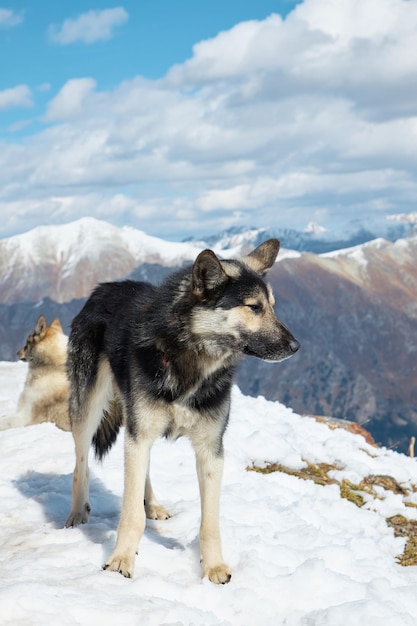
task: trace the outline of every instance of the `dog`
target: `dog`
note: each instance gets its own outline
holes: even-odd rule
[[[280,242],[270,238],[241,260],[221,260],[210,250],[202,251],[193,264],[172,274],[158,287],[142,282],[128,281],[104,283],[96,288],[72,323],[68,351],[68,373],[70,380],[70,415],[76,455],[73,483],[72,509],[65,525],[70,527],[87,522],[90,515],[88,453],[91,442],[98,458],[102,459],[114,443],[121,425],[125,423],[125,468],[123,501],[115,548],[103,567],[129,578],[133,575],[136,550],[145,528],[146,518],[165,519],[171,515],[155,498],[149,475],[150,452],[154,440],[162,435],[171,440],[186,434],[191,441],[195,452],[201,503],[200,544],[202,575],[215,583],[228,583],[232,571],[223,561],[219,528],[219,504],[223,463],[223,437],[229,418],[232,378],[237,365],[244,355],[253,355],[265,360],[280,361],[293,355],[301,345],[275,315],[271,288],[262,278],[275,262]]]
[[[40,315],[33,332],[29,334],[25,346],[18,351],[17,355],[20,360],[28,363],[28,371],[23,391],[19,398],[16,413],[0,421],[0,430],[11,428],[29,426],[45,422],[54,422],[61,430],[71,431],[68,406],[69,402],[69,382],[66,372],[67,350],[68,337],[64,333],[59,319],[55,318],[49,327],[44,315]]]

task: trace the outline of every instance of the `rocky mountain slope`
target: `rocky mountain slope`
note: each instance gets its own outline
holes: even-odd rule
[[[252,394],[261,393],[271,399],[279,399],[299,411],[350,419],[366,425],[377,441],[391,446],[401,442],[401,449],[405,449],[410,436],[417,434],[417,238],[409,238],[392,243],[379,240],[354,248],[326,255],[305,254],[275,265],[269,276],[276,295],[278,314],[302,343],[302,350],[291,359],[276,367],[253,360],[243,365],[239,375],[242,387]]]
[[[405,449],[410,436],[417,433],[417,236],[391,242],[379,239],[354,247],[324,254],[282,252],[269,277],[276,295],[278,315],[291,329],[302,344],[300,352],[288,361],[277,365],[263,363],[255,359],[247,359],[238,372],[238,383],[244,392],[282,401],[301,413],[332,415],[365,424],[377,441]],[[0,242],[0,261],[2,276],[0,288],[0,359],[12,361],[42,311],[50,320],[57,314],[68,332],[71,320],[81,307],[84,299],[97,282],[126,276],[158,283],[173,267],[193,258],[207,242],[170,243],[153,238],[133,229],[120,229],[92,220],[82,220],[66,227],[42,229]],[[268,234],[253,230],[212,241],[218,253],[225,256],[246,250]]]

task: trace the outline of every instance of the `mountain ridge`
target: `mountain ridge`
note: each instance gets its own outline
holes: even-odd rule
[[[202,240],[189,240],[182,242],[171,242],[147,234],[143,231],[127,226],[119,227],[94,218],[87,217],[68,224],[55,226],[40,226],[25,233],[0,240],[0,273],[2,280],[0,287],[0,302],[11,304],[18,302],[36,301],[47,296],[58,302],[63,302],[88,295],[96,283],[114,280],[129,274],[142,264],[157,265],[174,268],[193,260],[202,249],[210,247],[219,255],[225,257],[242,255],[266,239],[277,236],[281,242],[281,250],[278,260],[290,257],[295,258],[301,253],[324,254],[351,248],[350,244],[358,239],[358,235],[339,242],[323,241],[319,229],[304,233],[287,229],[253,228],[245,230],[235,228]],[[365,241],[354,246],[369,244],[372,240],[365,237]],[[409,234],[414,232],[412,225],[406,223],[405,228],[409,228]]]
[[[300,413],[314,413],[364,423],[378,442],[393,446],[400,440],[402,449],[407,447],[409,439],[417,430],[417,393],[415,382],[417,355],[417,238],[411,230],[409,237],[393,241],[377,238],[359,245],[321,253],[283,249],[268,276],[276,298],[278,315],[301,342],[303,348],[291,360],[274,367],[254,359],[247,359],[238,371],[237,381],[244,393],[284,402]],[[66,331],[92,289],[98,282],[128,278],[158,283],[172,270],[185,262],[191,262],[203,247],[211,246],[220,256],[240,256],[273,233],[265,228],[219,236],[217,240],[173,243],[151,237],[134,229],[122,230],[95,220],[84,220],[66,229],[33,232],[11,243],[23,245],[22,255],[16,245],[14,254],[6,254],[10,241],[0,240],[0,262],[3,279],[0,289],[0,359],[12,360],[42,312],[49,320],[59,315]],[[65,240],[60,242],[57,234],[62,233]],[[36,242],[35,251],[31,249],[31,240]]]

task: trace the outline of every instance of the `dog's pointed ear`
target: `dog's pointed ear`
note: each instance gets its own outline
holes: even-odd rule
[[[35,334],[39,336],[41,339],[45,336],[46,332],[47,324],[46,319],[44,315],[40,315],[37,321],[35,328]]]
[[[223,269],[219,260],[212,250],[203,250],[198,256],[192,268],[192,286],[194,294],[200,299],[205,299],[218,290],[227,280],[227,276]]]
[[[261,275],[266,274],[274,264],[280,248],[280,240],[273,238],[264,242],[243,259],[243,262],[252,270]]]
[[[63,330],[60,321],[58,317],[55,317],[50,326],[51,327],[58,331],[63,332]]]

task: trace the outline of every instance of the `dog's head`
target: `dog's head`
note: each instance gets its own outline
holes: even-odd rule
[[[67,337],[63,332],[62,327],[58,318],[54,319],[50,326],[48,326],[44,315],[40,315],[38,319],[34,330],[28,337],[25,345],[18,351],[17,355],[20,360],[31,363],[37,362],[52,363],[59,365],[64,364],[66,360],[66,355]]]
[[[300,345],[283,323],[276,316],[274,310],[275,301],[270,287],[262,278],[272,267],[279,251],[280,243],[277,239],[271,239],[266,241],[241,260],[219,260],[212,250],[202,251],[194,263],[192,271],[192,289],[197,302],[193,317],[193,331],[207,339],[213,337],[225,348],[271,361],[280,361],[291,356],[299,349]]]

